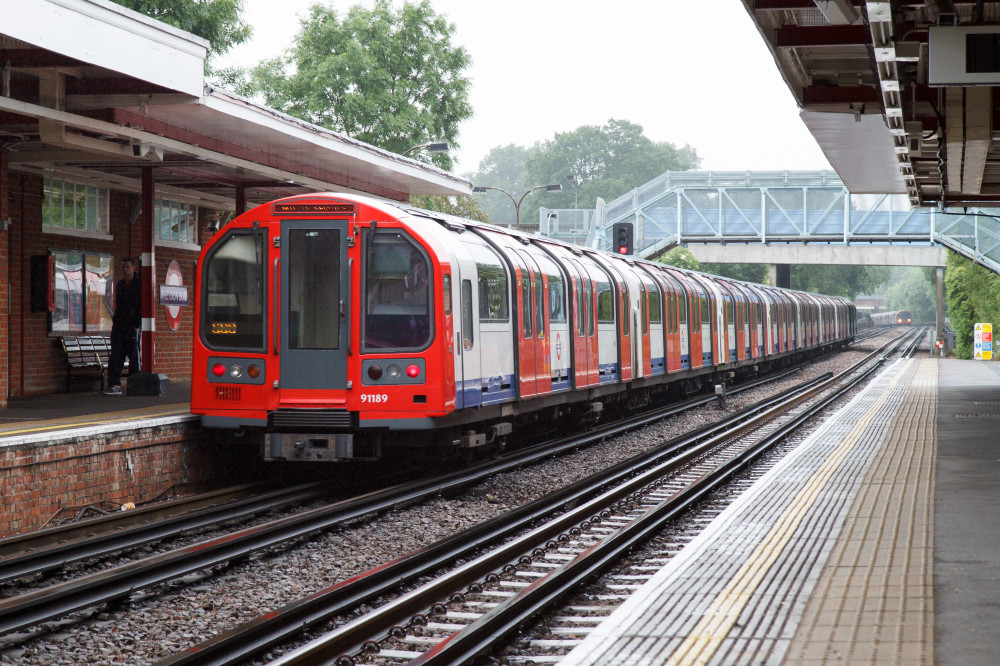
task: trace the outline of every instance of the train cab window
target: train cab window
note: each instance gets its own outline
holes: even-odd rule
[[[467,350],[472,349],[474,345],[473,312],[473,308],[472,285],[471,280],[463,280],[461,288],[461,307],[463,348]]]
[[[265,347],[264,300],[264,289],[268,282],[264,277],[266,245],[262,233],[231,233],[215,246],[204,260],[202,287],[203,291],[202,336],[208,346],[214,349],[244,349],[261,350]]]
[[[431,263],[425,251],[403,232],[377,230],[373,237],[368,234],[364,272],[365,293],[363,342],[365,349],[403,349],[422,348],[429,343],[431,336]]]

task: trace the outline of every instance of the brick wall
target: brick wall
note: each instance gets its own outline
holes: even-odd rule
[[[156,498],[172,488],[188,483],[211,482],[238,484],[253,480],[260,475],[260,464],[255,451],[236,443],[221,444],[204,434],[196,423],[184,422],[176,425],[116,432],[61,441],[28,443],[0,448],[0,487],[4,488],[4,504],[0,514],[0,538],[39,529],[56,513],[72,514],[82,507],[93,506],[112,511],[125,502],[142,503]]]
[[[15,396],[65,392],[66,380],[65,360],[57,338],[49,335],[47,312],[30,312],[30,258],[34,255],[45,255],[52,250],[103,253],[113,256],[117,281],[120,276],[120,259],[126,256],[140,257],[142,252],[142,218],[129,220],[139,195],[112,191],[110,199],[110,239],[92,236],[42,232],[42,178],[17,172],[9,174],[7,187],[0,179],[0,191],[9,192],[8,203],[12,223],[10,232],[0,234],[0,267],[9,265],[5,258],[9,252],[10,314],[5,327],[0,316],[0,368],[5,348],[9,350],[6,378],[0,371],[0,400]],[[180,327],[175,331],[170,330],[164,307],[155,302],[155,354],[153,370],[179,382],[190,381],[193,294],[195,265],[198,255],[196,250],[157,245],[155,263],[157,285],[164,284],[167,269],[171,260],[178,260],[189,295],[189,305],[181,309]],[[203,208],[199,213],[198,239],[208,238],[207,228],[213,214]],[[6,311],[6,280],[0,280],[0,312]]]

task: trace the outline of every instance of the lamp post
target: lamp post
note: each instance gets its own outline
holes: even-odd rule
[[[477,186],[472,189],[474,193],[485,192],[492,189],[500,191],[507,195],[515,205],[515,229],[519,229],[519,208],[525,197],[533,191],[544,188],[547,191],[562,191],[562,185],[557,183],[556,184],[540,185],[535,186],[527,190],[521,195],[520,199],[516,199],[511,193],[501,188],[492,186]]]
[[[436,153],[448,152],[450,150],[450,146],[449,142],[446,141],[442,142],[429,142],[417,145],[410,148],[401,154],[405,156],[417,150],[426,148],[429,152]]]

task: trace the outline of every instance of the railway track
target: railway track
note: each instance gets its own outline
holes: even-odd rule
[[[436,570],[448,568],[444,574],[282,656],[274,664],[340,663],[463,663],[494,650],[528,620],[662,529],[663,522],[683,514],[794,430],[873,372],[904,340],[899,338],[892,349],[879,350],[857,365],[868,366],[864,373],[848,381],[845,374],[820,378],[683,438],[671,441],[650,452],[406,557],[317,593],[159,662],[157,666],[235,663],[293,638],[307,628],[327,622]],[[747,442],[731,443],[812,398],[815,404]],[[503,544],[473,559],[467,559],[489,543]],[[682,468],[690,479],[677,486],[677,476]]]

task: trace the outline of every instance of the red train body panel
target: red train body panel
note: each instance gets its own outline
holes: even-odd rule
[[[501,444],[514,429],[557,430],[572,422],[595,421],[609,407],[633,408],[788,362],[794,357],[841,345],[854,338],[855,305],[844,299],[755,285],[572,246],[466,220],[346,194],[296,196],[257,207],[232,221],[203,247],[197,273],[191,405],[206,426],[235,430],[260,439],[263,456],[273,459],[332,460],[379,457],[387,446],[429,446],[474,449]]]

